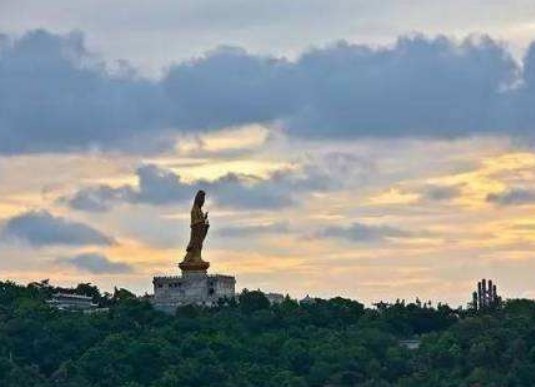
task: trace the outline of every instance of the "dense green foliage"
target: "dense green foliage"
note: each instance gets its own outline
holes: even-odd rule
[[[427,304],[399,302],[367,310],[359,302],[338,298],[301,305],[290,299],[272,307],[261,292],[244,292],[238,301],[216,308],[183,307],[173,317],[154,311],[147,301],[137,299],[125,289],[102,295],[96,287],[84,283],[73,289],[61,289],[91,296],[102,305],[109,307],[109,313],[87,314],[54,310],[43,301],[57,290],[45,282],[24,286],[0,282],[0,386],[149,386],[160,387],[183,386],[532,386],[535,379],[535,303],[527,300],[510,300],[498,309],[481,312],[453,310],[444,305],[433,307]],[[421,346],[414,351],[400,345],[400,339],[421,337]]]

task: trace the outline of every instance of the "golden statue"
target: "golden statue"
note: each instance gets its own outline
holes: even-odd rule
[[[203,260],[201,254],[203,243],[206,237],[209,227],[208,216],[208,212],[205,213],[201,210],[205,202],[205,191],[199,190],[196,195],[194,201],[191,211],[191,230],[189,243],[186,249],[187,253],[183,260],[179,265],[183,272],[206,272],[210,263]]]

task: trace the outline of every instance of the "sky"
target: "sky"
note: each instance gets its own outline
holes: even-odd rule
[[[182,260],[189,235],[189,212],[196,190],[205,189],[211,226],[202,256],[211,263],[210,272],[236,275],[238,288],[259,289],[293,296],[348,297],[367,303],[418,298],[460,305],[468,303],[478,279],[493,279],[502,297],[535,297],[532,274],[535,269],[535,135],[535,44],[535,4],[531,1],[370,1],[270,0],[47,1],[1,0],[0,5],[0,277],[24,283],[46,279],[61,286],[90,281],[105,290],[123,286],[141,294],[152,291],[152,275],[178,274],[177,263]]]

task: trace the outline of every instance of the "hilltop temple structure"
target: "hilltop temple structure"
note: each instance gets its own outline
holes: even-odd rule
[[[153,278],[154,294],[152,301],[155,308],[173,314],[177,307],[190,304],[211,306],[223,299],[230,299],[235,297],[235,277],[227,275],[216,274],[212,275],[207,274],[210,263],[204,260],[201,255],[203,244],[210,226],[208,220],[208,212],[204,213],[202,209],[205,201],[205,191],[197,191],[191,211],[191,227],[190,240],[186,249],[186,254],[183,260],[178,265],[183,275],[171,276],[158,276]]]

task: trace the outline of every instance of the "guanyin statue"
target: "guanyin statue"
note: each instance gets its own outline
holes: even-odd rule
[[[206,272],[209,266],[209,262],[204,261],[201,254],[204,240],[205,240],[209,227],[208,212],[203,212],[202,208],[205,202],[205,191],[199,190],[195,197],[193,205],[191,210],[190,239],[186,249],[187,253],[183,260],[179,265],[179,266],[183,272]]]

